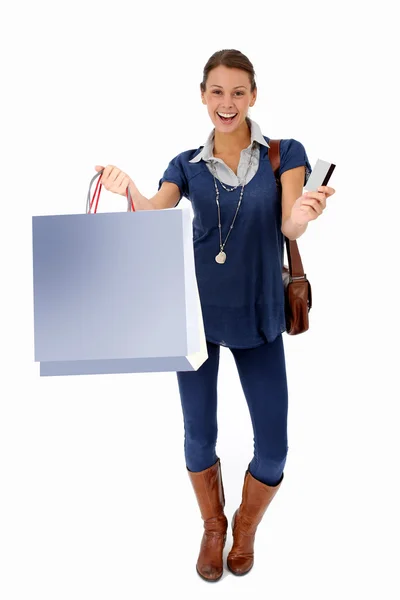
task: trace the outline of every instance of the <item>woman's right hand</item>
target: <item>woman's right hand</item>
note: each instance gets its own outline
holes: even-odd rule
[[[115,166],[111,165],[107,165],[106,167],[96,165],[95,169],[98,173],[104,169],[104,170],[100,178],[100,183],[104,186],[106,190],[125,196],[126,196],[126,191],[131,181],[130,177],[125,173]]]

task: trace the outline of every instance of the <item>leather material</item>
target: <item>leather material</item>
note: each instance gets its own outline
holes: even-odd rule
[[[284,287],[285,301],[286,330],[289,335],[296,335],[304,332],[309,329],[309,318],[308,314],[312,306],[312,298],[311,285],[304,272],[301,258],[296,240],[290,240],[285,236],[286,249],[289,266],[283,265],[282,271],[282,275]],[[268,153],[271,166],[274,173],[277,185],[281,194],[281,184],[279,175],[280,159],[280,140],[269,140],[270,147]]]
[[[283,475],[280,483],[276,486],[269,486],[253,477],[248,469],[245,475],[242,493],[242,501],[239,507],[234,514],[232,520],[232,524],[233,544],[227,558],[227,564],[230,571],[236,575],[244,575],[250,571],[254,563],[254,548],[255,534],[258,526],[267,508],[276,494],[280,486],[283,479]]]
[[[285,306],[286,330],[288,334],[293,335],[303,333],[309,329],[309,319],[308,314],[312,306],[312,298],[311,285],[306,276],[299,280],[292,280],[288,269],[284,264],[282,273],[285,295]]]
[[[225,499],[222,478],[220,459],[218,459],[216,463],[207,469],[200,472],[193,472],[187,469],[197,499],[204,525],[204,531],[201,543],[200,550],[196,565],[196,570],[200,576],[208,581],[216,581],[221,578],[223,571],[223,551],[225,544],[228,525],[228,521],[224,513]]]

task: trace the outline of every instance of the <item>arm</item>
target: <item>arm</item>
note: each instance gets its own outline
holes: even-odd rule
[[[302,194],[303,187],[305,176],[305,167],[302,166],[287,170],[283,173],[280,178],[282,186],[282,219],[281,232],[290,240],[294,240],[298,238],[306,231],[308,224],[300,225],[292,222],[291,215],[292,209],[295,202]]]
[[[179,188],[175,183],[164,181],[159,191],[150,199],[145,198],[139,191],[133,181],[131,179],[128,185],[132,198],[135,210],[149,210],[173,208],[178,203],[181,194]]]

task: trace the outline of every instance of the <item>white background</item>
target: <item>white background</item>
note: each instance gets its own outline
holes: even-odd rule
[[[398,182],[399,97],[394,90],[398,73],[394,3],[330,2],[269,3],[159,2],[38,2],[11,3],[2,13],[1,174],[1,220],[0,539],[1,599],[115,599],[181,597],[241,598],[251,592],[273,599],[399,598],[400,590],[395,571],[399,563],[398,322]],[[144,195],[152,196],[170,159],[180,152],[201,145],[213,127],[199,93],[203,67],[215,50],[237,48],[249,57],[256,70],[258,100],[249,114],[270,138],[295,138],[303,143],[313,166],[318,157],[338,165],[329,184],[337,190],[323,215],[311,224],[299,243],[305,269],[314,289],[310,331],[285,340],[290,398],[289,421],[289,452],[284,483],[257,531],[254,568],[248,576],[239,579],[228,573],[215,585],[202,581],[194,571],[203,529],[199,511],[186,471],[183,452],[183,423],[175,373],[40,378],[33,351],[32,215],[82,213],[95,164],[113,164],[128,172]],[[249,414],[230,350],[222,347],[219,382],[219,437],[217,450],[222,462],[228,520],[238,505],[245,468],[252,457],[253,439]],[[100,211],[125,210],[124,199],[103,190]],[[232,545],[230,532],[224,554]]]

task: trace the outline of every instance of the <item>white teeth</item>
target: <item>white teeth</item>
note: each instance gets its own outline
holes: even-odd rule
[[[219,115],[224,117],[227,118],[233,117],[236,116],[237,113],[230,114],[224,113],[218,113]]]

